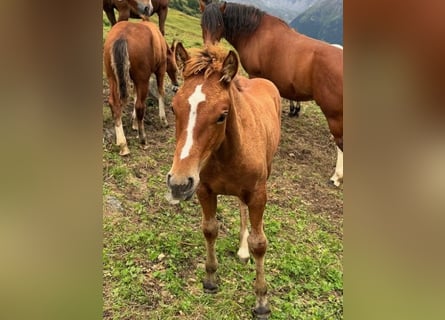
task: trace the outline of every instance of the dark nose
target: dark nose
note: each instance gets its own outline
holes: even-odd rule
[[[168,174],[167,179],[167,184],[170,189],[171,189],[173,197],[177,199],[187,198],[190,196],[190,192],[192,189],[194,184],[194,180],[193,177],[188,177],[186,181],[188,181],[187,182],[183,184],[177,183],[172,183],[171,180],[172,177],[171,174]]]
[[[144,15],[149,16],[150,12],[149,13],[150,10],[148,6],[146,6],[143,11]]]

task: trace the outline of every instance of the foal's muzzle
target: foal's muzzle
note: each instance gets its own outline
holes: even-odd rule
[[[169,173],[167,176],[167,185],[171,192],[171,195],[174,200],[186,200],[186,201],[191,199],[196,189],[195,180],[193,177],[189,177],[181,179],[176,179]]]

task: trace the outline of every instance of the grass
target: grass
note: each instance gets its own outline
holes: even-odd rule
[[[167,107],[167,117],[171,125],[166,130],[160,126],[155,100],[148,99],[146,128],[149,148],[143,151],[139,146],[136,134],[130,130],[130,108],[124,113],[124,127],[131,152],[128,157],[120,157],[114,142],[114,129],[108,105],[103,105],[104,136],[103,153],[103,227],[104,233],[103,256],[103,271],[104,319],[249,319],[255,300],[253,289],[255,270],[253,260],[242,266],[236,255],[238,248],[239,216],[237,202],[233,197],[219,197],[217,216],[221,224],[217,244],[219,291],[216,295],[203,294],[201,281],[204,275],[205,243],[200,227],[201,220],[199,203],[195,197],[190,201],[171,206],[165,199],[165,177],[170,168],[174,147],[174,115]],[[306,111],[299,119],[288,118],[285,111],[282,117],[282,136],[279,150],[274,160],[273,169],[268,185],[269,199],[264,217],[265,231],[269,241],[265,264],[272,315],[271,319],[343,319],[342,217],[343,189],[334,189],[326,183],[335,165],[335,147],[330,139],[325,119],[317,106],[310,102]],[[169,44],[174,39],[182,40],[186,47],[200,46],[202,42],[199,20],[170,8],[166,26],[166,37]],[[109,29],[104,17],[104,38]],[[104,102],[106,98],[107,84],[104,80]],[[283,100],[283,110],[287,111],[287,104]]]

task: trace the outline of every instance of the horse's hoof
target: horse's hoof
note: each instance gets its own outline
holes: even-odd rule
[[[340,185],[341,184],[338,180],[330,179],[328,182],[328,184],[334,187],[337,187],[337,189]]]
[[[240,262],[245,265],[247,264],[250,258],[251,257],[239,257]]]
[[[203,283],[203,288],[205,293],[213,294],[217,293],[218,289],[218,286],[215,284],[208,282],[204,280]]]
[[[297,111],[290,111],[288,114],[289,117],[299,117],[299,110],[295,110]]]
[[[130,149],[129,151],[128,146],[127,148],[126,146],[122,148],[119,153],[120,156],[125,156],[130,154]]]
[[[271,312],[270,308],[267,306],[259,306],[261,307],[254,308],[253,307],[252,312],[254,319],[262,320],[269,319]]]

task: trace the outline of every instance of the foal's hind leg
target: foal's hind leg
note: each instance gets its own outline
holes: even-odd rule
[[[249,259],[249,251],[247,239],[249,235],[249,233],[247,228],[248,210],[247,206],[240,198],[239,202],[240,210],[240,246],[237,254],[239,258],[242,263],[247,263]]]
[[[166,118],[165,110],[164,97],[164,85],[165,67],[164,70],[160,70],[156,72],[156,76],[158,92],[159,93],[158,98],[159,115],[161,123],[163,123],[164,127],[168,127],[168,122]]]
[[[147,148],[146,143],[146,136],[144,126],[144,121],[143,121],[145,113],[145,101],[148,91],[148,81],[135,86],[136,94],[135,110],[136,114],[138,133],[140,143],[145,150]]]
[[[137,96],[135,96],[134,99],[133,107],[132,118],[132,129],[134,130],[138,130],[137,118],[136,113],[136,106]]]
[[[130,154],[125,136],[122,123],[122,108],[125,107],[125,101],[121,101],[118,94],[117,89],[117,85],[114,80],[109,80],[110,88],[110,93],[108,101],[111,109],[114,121],[116,138],[116,144],[120,149],[119,154],[122,156]]]
[[[206,248],[205,277],[203,281],[204,292],[209,293],[216,293],[218,289],[216,278],[216,271],[218,266],[218,262],[216,256],[215,247],[216,239],[218,235],[218,223],[216,217],[216,213],[217,199],[216,195],[210,192],[203,187],[199,187],[197,194],[202,208],[202,229],[206,242]]]

